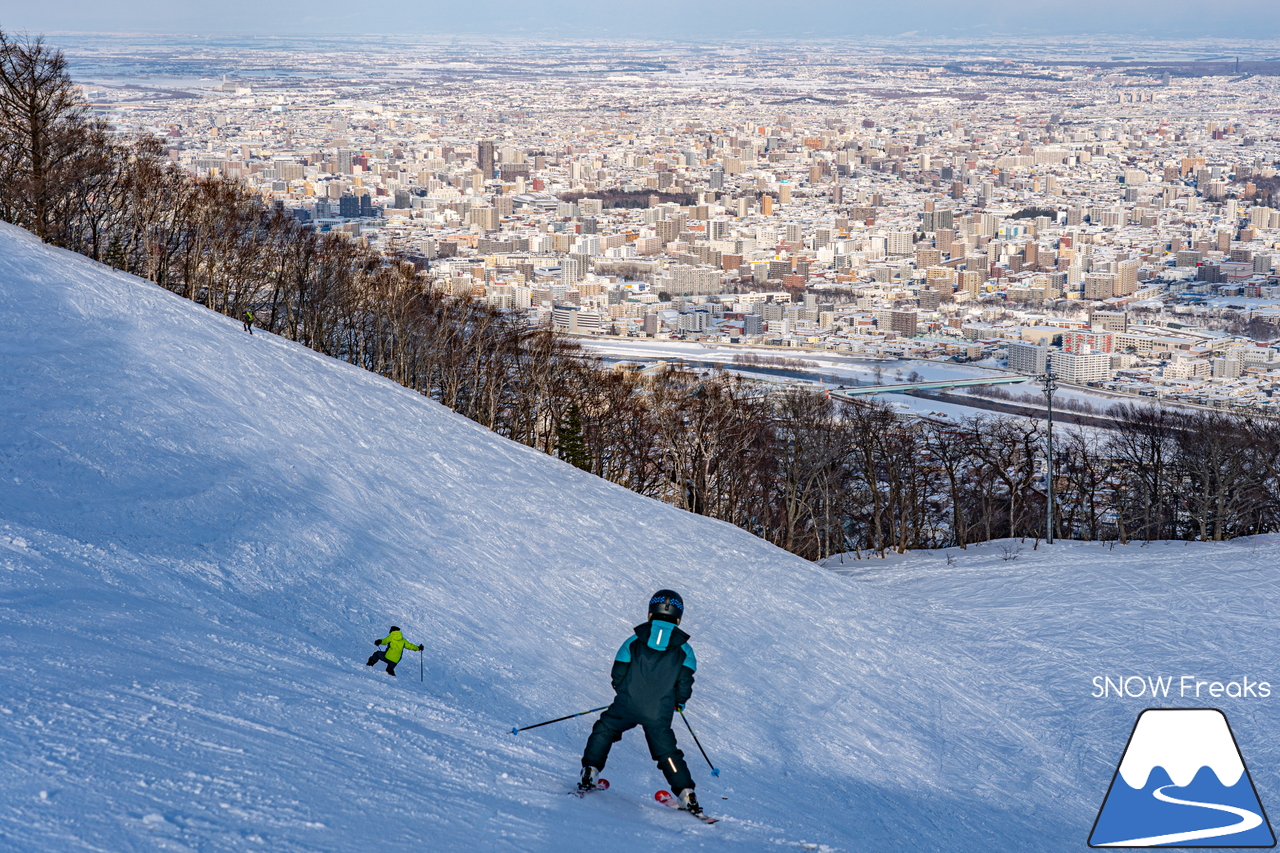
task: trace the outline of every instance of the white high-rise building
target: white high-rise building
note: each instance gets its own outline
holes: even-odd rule
[[[885,250],[888,255],[910,255],[913,251],[913,240],[914,234],[911,232],[890,232],[886,237],[886,248]]]
[[[586,261],[579,258],[571,257],[564,257],[561,262],[561,280],[564,285],[573,285],[580,281],[586,276],[587,270],[587,265]]]
[[[1054,351],[1050,356],[1049,362],[1058,379],[1064,382],[1081,384],[1108,379],[1111,375],[1110,361],[1110,353],[1094,353],[1082,354]]]
[[[1045,373],[1048,362],[1048,355],[1049,351],[1047,347],[1029,343],[1013,341],[1009,343],[1007,365],[1010,370],[1027,375],[1040,375]]]

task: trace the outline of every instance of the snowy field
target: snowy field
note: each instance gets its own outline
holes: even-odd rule
[[[1280,812],[1280,698],[1094,698],[1096,676],[1180,676],[1279,683],[1277,536],[1218,545],[1007,544],[813,566],[736,529],[654,503],[500,438],[393,384],[264,333],[250,337],[233,321],[0,226],[0,626],[0,849],[7,851],[686,851],[1082,851],[1134,720],[1145,706],[1223,708],[1267,807]],[[605,773],[614,787],[581,801],[569,796],[591,717],[510,736],[510,728],[607,703],[610,657],[660,586],[683,591],[699,669],[688,716],[723,775],[714,779],[676,721],[704,806],[724,821],[710,828],[651,800],[663,782],[635,731],[618,746]],[[391,622],[425,645],[422,682],[411,652],[394,680],[362,664]]]

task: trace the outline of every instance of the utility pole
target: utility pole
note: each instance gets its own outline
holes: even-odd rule
[[[1056,376],[1050,367],[1046,366],[1045,373],[1036,381],[1044,386],[1044,392],[1047,400],[1047,404],[1046,475],[1046,517],[1047,521],[1046,544],[1054,544],[1054,491],[1053,468],[1053,394],[1056,389]]]

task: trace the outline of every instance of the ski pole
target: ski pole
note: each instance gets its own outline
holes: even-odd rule
[[[682,707],[679,712],[695,742],[711,769],[713,778],[720,776],[720,771],[710,760],[697,738],[696,734],[692,729],[685,716]]]
[[[610,706],[603,706],[577,713],[531,725],[512,729],[510,733],[514,735],[523,730],[531,729],[539,727],[599,711],[604,710]]]
[[[420,681],[424,681],[424,671],[423,654],[423,650],[420,646],[419,650],[420,654]]]

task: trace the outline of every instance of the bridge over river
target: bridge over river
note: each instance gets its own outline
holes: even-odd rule
[[[838,391],[830,392],[833,397],[849,397],[891,393],[904,393],[910,391],[944,390],[949,388],[1025,383],[1033,378],[1021,375],[1007,375],[1005,376],[943,380],[909,383],[846,387]]]

